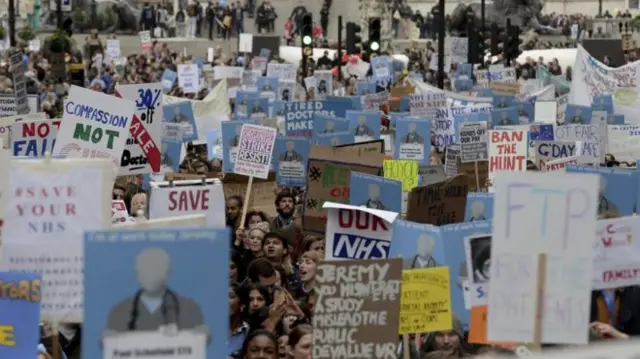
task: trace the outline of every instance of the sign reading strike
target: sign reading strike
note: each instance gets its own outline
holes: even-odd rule
[[[111,159],[117,169],[120,164],[120,159],[131,125],[131,118],[135,111],[135,102],[119,98],[76,86],[72,86],[63,107],[64,111],[62,123],[58,132],[57,145],[53,151],[52,155],[73,158],[96,158]]]
[[[393,223],[397,217],[396,213],[328,202],[324,204],[324,208],[328,208],[328,216],[326,242],[326,260],[357,259],[384,259],[388,257],[393,231]]]
[[[335,116],[334,111],[324,110],[324,101],[307,101],[305,102],[293,102],[285,103],[285,115],[286,135],[292,137],[304,137],[311,138],[314,130],[313,120],[314,114],[320,114],[324,115]]]
[[[162,139],[162,121],[163,117],[162,94],[162,83],[153,83],[149,84],[118,85],[115,96],[134,101],[136,110],[132,118],[129,134],[121,157],[118,175],[128,175],[161,172],[161,153],[159,145]]]
[[[58,119],[47,119],[49,120],[31,121],[22,121],[12,124],[11,129],[12,134],[11,137],[13,156],[37,157],[41,157],[48,153],[52,153],[61,121]]]
[[[234,165],[234,173],[242,175],[251,176],[266,179],[268,178],[270,164],[276,137],[276,129],[263,126],[244,124],[241,131],[237,155]]]

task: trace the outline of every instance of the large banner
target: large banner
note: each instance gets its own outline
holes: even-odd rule
[[[640,60],[618,68],[611,68],[600,62],[589,54],[582,46],[578,46],[576,54],[576,61],[573,70],[573,75],[569,97],[569,103],[578,105],[591,106],[593,96],[612,95],[615,102],[614,107],[615,113],[625,115],[625,123],[640,124],[640,119],[636,115],[640,108],[639,88],[637,79]]]

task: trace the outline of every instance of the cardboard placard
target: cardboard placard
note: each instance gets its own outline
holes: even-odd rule
[[[468,177],[465,175],[460,175],[435,183],[425,186],[415,188],[408,194],[407,214],[406,219],[413,222],[430,224],[439,226],[443,225],[463,222],[468,190]]]
[[[478,189],[476,183],[476,178],[475,163],[458,163],[458,173],[466,175],[468,188],[470,192],[481,192],[488,187],[487,184],[488,174],[489,172],[488,161],[477,161],[478,171],[478,182],[482,188]]]
[[[348,204],[351,170],[376,176],[381,171],[384,159],[384,140],[367,142],[336,147],[329,147],[312,145],[310,150],[309,163],[307,167],[307,190],[304,203],[304,209],[303,224],[305,231],[324,233],[326,228],[327,210],[322,208],[323,204],[328,201],[332,202]]]
[[[249,210],[254,210],[261,211],[267,214],[271,219],[278,215],[274,204],[276,196],[275,191],[277,186],[275,181],[269,182],[256,182],[258,181],[252,183],[252,190],[248,206]],[[245,198],[247,183],[224,183],[223,187],[225,198],[235,195],[240,195],[243,199]]]
[[[519,94],[520,90],[519,85],[516,83],[500,82],[491,82],[489,86],[490,89],[496,94],[501,94],[514,95]]]

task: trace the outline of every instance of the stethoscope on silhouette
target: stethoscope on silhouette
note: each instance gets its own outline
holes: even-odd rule
[[[177,331],[178,320],[180,312],[178,297],[171,289],[167,289],[162,299],[161,309],[163,317],[163,321],[165,326],[173,325]],[[128,330],[133,331],[137,330],[137,321],[139,316],[139,312],[138,308],[141,300],[142,290],[139,290],[134,297],[132,308],[130,315],[130,319],[128,323]],[[173,320],[171,320],[170,314],[173,314]],[[168,302],[172,302],[173,305],[169,305]]]

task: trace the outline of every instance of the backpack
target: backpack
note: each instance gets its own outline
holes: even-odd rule
[[[144,9],[145,13],[145,19],[148,20],[152,20],[154,19],[153,12],[153,8],[149,7],[148,7]]]

